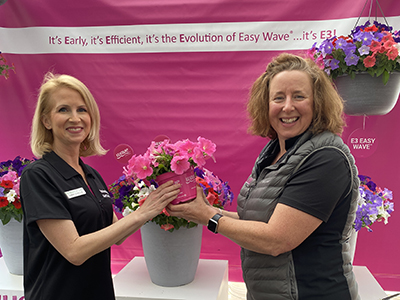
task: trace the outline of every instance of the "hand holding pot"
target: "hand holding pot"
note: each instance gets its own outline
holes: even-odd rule
[[[156,190],[152,191],[146,199],[141,206],[141,212],[145,211],[148,215],[148,219],[151,219],[156,216],[172,201],[176,198],[180,191],[180,184],[174,184],[173,181],[169,181],[159,186]]]
[[[209,219],[216,213],[215,209],[209,203],[205,197],[203,190],[200,186],[197,186],[197,194],[196,198],[192,201],[181,203],[176,205],[170,204],[166,208],[168,213],[173,216],[184,218],[193,222],[204,225],[207,225]]]

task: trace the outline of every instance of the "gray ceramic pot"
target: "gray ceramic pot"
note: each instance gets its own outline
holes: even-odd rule
[[[353,115],[357,116],[362,115],[384,115],[390,112],[394,107],[398,99],[400,91],[400,72],[395,72],[390,75],[388,83],[385,86],[382,81],[382,77],[373,77],[367,73],[357,73],[354,79],[347,75],[339,76],[335,81],[339,93],[345,102],[345,106],[344,110],[347,115]]]
[[[199,225],[193,228],[180,228],[171,232],[161,229],[160,226],[153,222],[149,222],[141,227],[141,233],[144,255],[147,268],[152,282],[158,285],[168,287],[172,287],[184,285],[193,282],[198,265],[201,247],[202,231],[203,226]]]

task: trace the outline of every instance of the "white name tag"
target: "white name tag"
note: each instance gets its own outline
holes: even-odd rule
[[[69,199],[83,195],[87,194],[86,193],[86,191],[82,188],[84,187],[81,187],[73,190],[67,191],[64,192],[68,198]]]

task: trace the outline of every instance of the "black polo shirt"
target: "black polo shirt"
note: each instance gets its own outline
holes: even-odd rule
[[[82,176],[52,151],[45,154],[42,159],[37,160],[26,167],[22,173],[20,185],[21,201],[24,214],[24,287],[26,300],[51,299],[63,300],[94,299],[115,299],[111,272],[110,257],[110,249],[101,252],[90,258],[80,266],[75,266],[66,260],[49,242],[40,231],[36,221],[42,219],[65,219],[73,221],[79,234],[84,235],[97,231],[111,224],[113,217],[113,211],[111,199],[106,185],[98,172],[80,160],[80,164],[85,172],[90,189],[83,180]]]

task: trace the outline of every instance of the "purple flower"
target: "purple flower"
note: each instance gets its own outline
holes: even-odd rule
[[[384,34],[378,31],[379,32],[375,32],[374,34],[374,38],[373,39],[379,42],[381,41],[384,36]]]
[[[323,41],[320,48],[323,53],[327,54],[331,54],[334,47],[331,41],[327,40],[326,40],[324,41]]]
[[[362,45],[358,50],[359,54],[362,55],[369,55],[370,49],[370,47],[366,45]]]
[[[336,59],[331,59],[329,63],[329,67],[332,69],[330,70],[334,70],[339,68],[339,65],[340,61]]]
[[[349,53],[345,58],[345,61],[348,66],[354,65],[358,65],[357,64],[359,60],[359,56],[357,56],[357,55],[353,53]]]
[[[354,39],[362,42],[362,45],[370,45],[373,37],[374,37],[372,33],[370,32],[358,32],[358,33],[354,35]]]
[[[356,49],[356,45],[351,43],[347,43],[344,48],[343,50],[347,56],[348,55],[351,53],[354,53]]]
[[[336,48],[338,49],[342,49],[344,50],[347,44],[347,41],[342,38],[339,38],[336,42]]]

